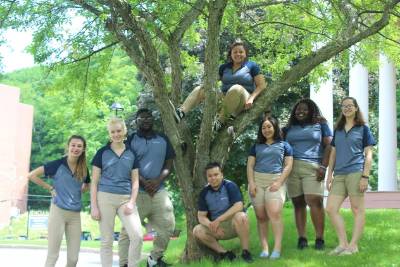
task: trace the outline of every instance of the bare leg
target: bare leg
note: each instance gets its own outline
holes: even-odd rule
[[[258,206],[254,207],[255,212],[257,220],[257,226],[259,235],[259,239],[262,247],[262,251],[269,252],[268,241],[268,225],[269,219],[264,205],[260,205],[262,206]]]
[[[345,196],[334,195],[330,194],[328,197],[327,203],[326,210],[336,231],[339,241],[339,246],[343,248],[347,248],[348,246],[347,236],[346,234],[344,221],[342,217],[339,212],[341,206],[345,198]]]
[[[362,235],[365,223],[365,213],[364,198],[363,196],[353,197],[348,197],[350,198],[351,208],[353,213],[354,219],[354,225],[353,229],[352,238],[349,245],[349,249],[354,250],[358,249],[358,242]]]
[[[323,200],[322,196],[316,195],[305,195],[305,200],[310,209],[311,218],[313,223],[316,234],[316,238],[318,238],[323,239],[324,235],[324,226],[325,216],[323,204]]]
[[[306,228],[306,223],[307,219],[306,215],[306,204],[305,200],[304,195],[303,195],[296,197],[292,198],[292,202],[294,206],[295,218],[297,231],[299,237],[306,237],[306,232],[305,234]]]
[[[201,225],[197,225],[193,230],[193,234],[200,242],[218,253],[225,253],[227,250],[222,247],[219,243],[216,238],[204,230],[204,229]]]
[[[283,204],[280,200],[269,200],[266,206],[267,210],[269,219],[270,217],[273,232],[274,236],[274,247],[273,251],[280,252],[281,252],[282,243],[283,231],[283,227],[284,229],[282,218],[281,216]]]

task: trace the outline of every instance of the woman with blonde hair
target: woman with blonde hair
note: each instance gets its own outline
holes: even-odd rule
[[[115,219],[117,215],[120,219],[129,236],[130,244],[129,248],[128,265],[130,267],[139,266],[142,244],[142,235],[141,224],[136,205],[136,201],[139,185],[137,160],[136,156],[124,142],[126,140],[127,130],[125,123],[122,119],[116,118],[111,118],[108,123],[108,130],[110,141],[107,145],[98,150],[92,161],[93,169],[92,173],[91,198],[91,215],[93,219],[99,221],[101,237],[101,259],[102,267],[111,267],[113,254],[112,250]]]
[[[336,125],[332,142],[332,150],[330,155],[327,188],[329,193],[326,210],[336,231],[339,241],[338,246],[329,254],[334,255],[350,255],[358,252],[358,242],[362,234],[365,222],[364,194],[368,187],[368,182],[372,161],[372,147],[376,144],[374,139],[368,126],[366,125],[356,99],[349,97],[345,97],[341,103],[341,115]],[[347,239],[345,227],[343,219],[339,212],[341,205],[348,195],[354,218],[352,238],[349,244]]]
[[[61,244],[65,232],[67,247],[67,267],[73,267],[77,265],[80,247],[81,227],[81,220],[80,213],[82,206],[81,194],[89,188],[90,179],[86,164],[86,142],[84,138],[78,135],[72,135],[67,142],[67,155],[59,159],[47,163],[30,172],[28,176],[29,180],[50,191],[52,198],[48,222],[48,252],[45,267],[54,267],[58,258]],[[39,177],[43,175],[53,178],[53,185],[48,184]]]

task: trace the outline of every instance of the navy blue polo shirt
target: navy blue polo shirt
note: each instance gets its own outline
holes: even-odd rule
[[[49,162],[44,164],[44,172],[46,177],[54,178],[53,188],[54,187],[57,195],[51,200],[56,206],[62,209],[74,211],[80,211],[82,207],[81,196],[81,188],[83,183],[90,183],[90,178],[88,170],[87,175],[83,182],[79,181],[74,175],[70,169],[67,162],[67,157],[63,157],[63,158]]]
[[[368,126],[363,125],[361,126],[353,126],[347,133],[344,129],[342,130],[336,130],[333,138],[331,144],[336,150],[336,157],[334,171],[335,174],[347,174],[357,172],[362,172],[364,167],[364,148],[368,146],[374,146],[376,143]]]
[[[245,61],[242,65],[238,70],[234,71],[232,69],[234,64],[231,62],[223,64],[219,67],[219,75],[222,82],[221,91],[225,94],[233,85],[238,84],[242,86],[250,93],[251,93],[255,90],[256,86],[254,81],[254,77],[260,74],[260,68],[255,62],[249,61]]]
[[[175,153],[169,140],[167,136],[157,133],[153,132],[153,134],[149,136],[145,136],[139,131],[131,135],[128,140],[130,147],[137,157],[139,170],[139,174],[145,179],[157,179],[160,175],[164,165],[165,161],[171,159],[175,158]],[[164,188],[164,182],[160,187],[160,189]],[[140,188],[141,192],[145,189]]]
[[[287,142],[283,141],[278,141],[271,144],[257,144],[253,145],[250,151],[249,156],[253,156],[256,160],[255,162],[254,171],[262,173],[267,173],[271,174],[282,173],[284,162],[284,157],[289,156],[293,156],[293,151],[291,147]]]
[[[332,132],[329,127],[326,123],[315,123],[317,124],[297,125],[293,125],[288,128],[287,127],[283,128],[285,135],[285,140],[289,143],[293,150],[293,155],[294,159],[299,160],[307,161],[320,164],[322,160],[324,147],[323,144],[323,138],[325,137],[332,136]]]
[[[97,151],[92,161],[92,165],[97,167],[101,169],[101,176],[98,183],[98,191],[116,194],[127,195],[131,195],[132,185],[131,174],[132,170],[138,168],[137,158],[133,151],[130,150],[127,146],[123,153],[119,156],[112,150],[110,144],[108,144]]]
[[[212,221],[214,220],[223,214],[237,202],[242,202],[242,198],[240,190],[238,186],[233,182],[224,178],[219,189],[215,190],[209,185],[205,186],[199,195],[198,208],[199,211],[208,212],[208,218]]]

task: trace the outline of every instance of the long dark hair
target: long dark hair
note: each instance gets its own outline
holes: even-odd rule
[[[231,54],[234,47],[239,46],[243,46],[244,49],[246,53],[246,56],[245,61],[247,61],[249,56],[249,50],[247,46],[242,40],[238,39],[237,39],[229,46],[227,54],[227,62],[232,62]]]
[[[275,142],[276,141],[281,140],[281,130],[280,128],[278,119],[273,116],[269,115],[266,115],[261,121],[259,125],[259,128],[257,138],[257,142],[260,144],[265,144],[266,140],[266,139],[262,133],[262,126],[265,121],[269,121],[272,125],[274,129],[274,134],[273,138]]]
[[[82,141],[83,143],[83,149],[82,153],[78,158],[76,167],[74,171],[74,175],[79,181],[83,182],[87,176],[88,175],[87,171],[86,154],[86,141],[82,136],[78,135],[73,135],[68,139],[67,146],[68,146],[73,139],[77,139]]]
[[[356,99],[352,97],[346,97],[342,99],[341,103],[342,105],[345,100],[352,100],[353,104],[357,110],[355,114],[354,121],[354,125],[357,126],[361,126],[366,124],[362,113],[359,107],[358,103]],[[342,111],[341,110],[339,118],[335,126],[335,130],[343,130],[346,122],[345,116],[344,116]]]
[[[308,115],[305,121],[303,121],[307,124],[326,123],[326,119],[323,117],[319,108],[316,103],[312,100],[308,98],[304,98],[304,99],[299,100],[294,106],[291,111],[290,117],[287,126],[288,128],[293,125],[299,125],[301,124],[297,119],[295,115],[296,110],[299,105],[302,104],[306,104],[308,108]]]

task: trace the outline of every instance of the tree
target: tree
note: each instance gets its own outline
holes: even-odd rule
[[[397,36],[396,26],[399,16],[398,0],[386,1],[278,1],[260,0],[256,1],[198,0],[141,1],[137,0],[88,0],[60,1],[30,0],[18,6],[9,20],[16,25],[34,27],[36,31],[31,50],[38,62],[50,63],[56,59],[64,64],[71,63],[90,65],[90,56],[117,44],[124,50],[143,75],[151,88],[163,122],[164,128],[176,151],[175,170],[178,178],[186,213],[188,234],[184,259],[188,260],[198,258],[201,253],[190,231],[196,223],[196,199],[205,182],[203,168],[211,159],[225,162],[234,140],[223,130],[214,135],[211,129],[216,110],[217,72],[220,56],[220,36],[228,33],[249,41],[257,53],[255,57],[262,67],[268,67],[274,78],[265,93],[258,98],[252,109],[240,115],[233,124],[237,134],[241,134],[247,126],[269,108],[273,100],[321,66],[320,64],[338,55],[354,44],[364,40],[366,45],[380,44],[383,49],[396,40],[390,37]],[[186,122],[176,125],[172,115],[172,108],[167,104],[170,99],[176,104],[180,102],[183,79],[194,63],[202,60],[188,55],[186,47],[192,47],[204,45],[203,86],[206,94],[200,130],[195,143]],[[72,15],[81,17],[84,25],[75,33],[65,25],[72,22]],[[394,56],[397,50],[392,47],[387,53]]]

